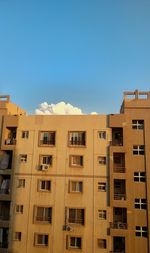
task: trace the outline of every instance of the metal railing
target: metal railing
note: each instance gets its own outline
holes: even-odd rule
[[[128,226],[127,223],[121,222],[117,221],[119,222],[110,222],[110,228],[113,229],[127,229]]]
[[[125,173],[126,172],[126,168],[121,166],[122,167],[115,167],[113,168],[113,172],[118,173]]]
[[[77,218],[79,219],[75,218],[69,218],[68,221],[70,223],[79,224],[84,225],[84,218]]]
[[[126,200],[126,194],[124,193],[114,193],[114,200]]]
[[[36,221],[40,222],[44,222],[51,223],[52,221],[52,217],[42,216],[36,216]]]
[[[70,140],[69,143],[69,145],[74,145],[85,146],[85,140],[80,139],[82,140],[75,139],[74,140]]]

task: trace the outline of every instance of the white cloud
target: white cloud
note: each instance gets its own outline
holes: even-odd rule
[[[97,115],[99,113],[95,112],[91,112],[91,115]]]
[[[62,102],[60,102],[56,104],[49,104],[46,102],[44,102],[39,105],[39,109],[38,107],[35,111],[35,114],[42,115],[79,115],[83,114],[81,109],[77,107],[75,107],[72,105],[68,103]]]

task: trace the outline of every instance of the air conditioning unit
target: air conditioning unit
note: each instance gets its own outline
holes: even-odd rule
[[[43,164],[40,166],[40,170],[44,171],[47,170],[48,170],[49,166],[50,165]]]
[[[26,162],[26,158],[25,157],[21,157],[20,160],[22,162]]]
[[[63,231],[72,231],[72,228],[71,227],[67,225],[63,225]]]

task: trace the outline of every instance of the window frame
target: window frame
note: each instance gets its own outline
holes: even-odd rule
[[[21,163],[26,163],[27,161],[27,154],[20,154],[19,157]]]
[[[46,165],[50,167],[52,167],[53,163],[53,155],[45,154],[40,154],[39,157],[39,161],[40,167],[42,165]],[[49,162],[47,161],[48,162],[44,162],[44,159],[48,160],[49,158]]]
[[[98,135],[99,139],[101,139],[106,140],[107,138],[107,134],[105,130],[100,130],[99,132],[98,130]]]
[[[107,218],[107,212],[108,211],[104,210],[99,209],[98,212],[98,219],[101,220],[106,220]]]
[[[51,188],[52,184],[51,180],[43,179],[38,179],[38,192],[51,192]],[[45,184],[45,188],[41,188],[42,184]],[[49,187],[47,186],[49,183]]]
[[[21,137],[23,139],[29,139],[29,131],[27,130],[22,130]]]
[[[134,182],[144,182],[142,183],[146,182],[146,173],[143,171],[137,171],[139,172],[134,172]],[[137,174],[137,175],[136,176],[136,174]],[[143,175],[142,176],[142,174],[143,174]],[[135,181],[135,179],[136,179],[136,180]]]
[[[107,163],[107,157],[105,156],[98,156],[98,164],[101,165],[106,165]]]
[[[16,204],[15,207],[15,213],[18,214],[23,214],[24,208],[25,207],[21,204],[20,206],[20,204]]]
[[[132,149],[133,151],[133,155],[144,155],[145,153],[145,146],[143,145],[133,145],[133,149]]]
[[[98,238],[97,240],[97,244],[98,248],[103,249],[107,249],[107,240],[105,239]]]
[[[25,188],[26,182],[27,181],[23,178],[18,178],[17,181],[17,188]]]
[[[85,224],[85,208],[78,208],[71,207],[67,208],[67,216],[68,224],[77,225],[79,225],[84,226]],[[70,215],[71,209],[73,213],[74,211],[73,216],[75,217],[71,218],[73,217],[70,217]]]
[[[85,148],[86,147],[87,137],[87,132],[85,131],[78,130],[80,131],[76,130],[74,131],[69,131],[68,134],[68,146],[71,147],[81,147]],[[72,134],[74,133],[74,135],[77,134],[83,134],[83,137],[82,136],[80,141],[78,140],[79,138],[80,140],[79,136],[75,137],[71,136],[73,137],[69,136]],[[72,144],[72,142],[77,142],[81,142],[81,144],[77,144],[79,143],[75,144]],[[76,138],[78,139],[77,140],[73,141],[70,139],[74,138],[72,139]],[[83,145],[82,143],[83,142]],[[83,140],[82,139],[83,138]]]
[[[34,246],[41,247],[48,247],[49,245],[49,234],[45,233],[34,233]],[[38,243],[38,236],[43,236],[42,241],[44,241],[46,239],[47,241],[47,244],[43,243],[42,244]],[[47,240],[46,238],[44,239],[44,235],[46,237],[47,236]]]
[[[148,230],[146,226],[136,226],[135,229],[135,235],[138,237],[148,237]]]
[[[75,236],[69,235],[68,237],[68,241],[67,245],[68,243],[68,248],[74,250],[82,250],[82,237],[81,236],[73,235]],[[75,241],[74,246],[70,244],[73,243],[71,241],[74,237],[74,243]],[[78,239],[79,241],[79,247],[78,244]]]
[[[47,147],[52,146],[50,147],[55,147],[56,145],[56,131],[50,130],[51,131],[47,130],[41,130],[39,131],[38,144],[41,148],[42,146]],[[46,134],[46,133],[50,135],[46,137],[46,135],[44,138],[44,133]],[[55,135],[51,137],[50,136],[51,134]],[[41,136],[43,133],[43,138],[41,138]],[[45,137],[45,142],[46,142],[48,143],[44,143],[44,139]],[[52,137],[52,141],[51,139]]]
[[[69,166],[75,168],[73,167],[78,168],[83,168],[84,166],[84,156],[82,155],[69,155]],[[74,163],[74,159],[78,159],[77,160],[79,159],[79,163]]]
[[[22,237],[22,232],[18,231],[15,231],[14,234],[14,241],[21,241]]]
[[[136,119],[132,120],[132,129],[137,130],[143,130],[144,128],[144,120],[136,120],[138,119],[134,120]]]
[[[34,223],[37,224],[37,223],[40,224],[52,224],[52,206],[39,206],[35,205],[34,208]],[[38,216],[38,209],[43,209],[42,212],[43,212],[41,216]],[[48,213],[47,210],[47,209],[49,209]],[[50,215],[48,216],[49,213]],[[50,210],[50,213],[49,212]],[[42,219],[39,219],[40,218]]]
[[[106,192],[107,190],[107,183],[105,182],[98,182],[97,187],[99,192]],[[103,190],[103,188],[104,188],[104,189]]]
[[[72,193],[83,193],[83,181],[79,181],[71,180],[69,182],[69,192]],[[74,191],[72,185],[73,184],[75,184],[75,188],[74,186],[75,190]]]
[[[135,209],[146,210],[147,208],[147,202],[146,198],[135,198],[134,203],[134,207]]]

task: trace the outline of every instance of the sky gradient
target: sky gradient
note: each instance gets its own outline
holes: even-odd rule
[[[150,89],[150,0],[74,0],[0,0],[0,94],[10,94],[11,100],[30,112],[37,108],[39,104],[45,101],[50,104],[62,101],[68,102],[80,108],[86,113],[96,111],[99,113],[114,113],[119,112],[120,105],[122,101],[123,91],[139,89],[149,91]]]

